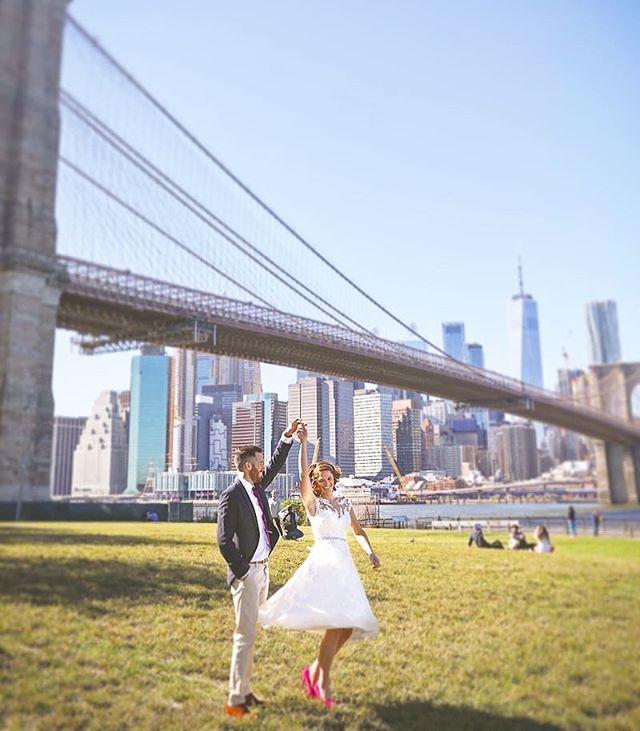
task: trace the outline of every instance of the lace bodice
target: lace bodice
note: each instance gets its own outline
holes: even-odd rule
[[[350,516],[351,502],[348,498],[337,496],[333,502],[320,497],[316,498],[316,509],[314,515],[309,516],[309,518],[313,533],[316,540],[329,539],[345,539],[347,531],[350,525]]]

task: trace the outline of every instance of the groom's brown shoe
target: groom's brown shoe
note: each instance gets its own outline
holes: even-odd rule
[[[241,718],[250,713],[249,709],[246,703],[236,705],[232,705],[228,704],[224,706],[224,712],[228,715],[234,717]]]
[[[245,698],[244,705],[249,708],[253,706],[261,706],[266,705],[266,702],[256,697],[253,693],[249,693]]]

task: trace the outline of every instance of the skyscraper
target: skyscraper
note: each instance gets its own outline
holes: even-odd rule
[[[203,385],[201,394],[212,397],[214,406],[213,412],[215,416],[225,427],[225,436],[224,443],[226,447],[226,456],[224,461],[229,465],[229,469],[233,468],[231,457],[231,451],[233,411],[233,403],[242,401],[243,396],[242,387],[238,384],[216,384],[212,385]],[[216,433],[221,432],[218,428]],[[218,444],[222,444],[221,440]]]
[[[392,403],[390,395],[376,390],[361,389],[354,392],[354,434],[355,474],[359,477],[379,478],[392,474],[392,468],[384,450],[385,445],[390,449],[392,444]]]
[[[134,494],[143,490],[150,469],[157,472],[164,472],[167,456],[167,437],[170,360],[162,347],[144,346],[140,355],[133,357],[131,367],[131,388],[129,422],[129,445],[127,493]]]
[[[196,394],[202,394],[205,386],[213,385],[215,382],[215,364],[217,356],[213,354],[203,353],[198,353],[196,357]]]
[[[243,402],[233,403],[232,450],[247,444],[254,444],[260,447],[263,451],[265,462],[268,463],[287,424],[287,404],[279,400],[276,393],[268,393],[258,396],[252,395],[246,396]]]
[[[320,449],[318,457],[330,459],[329,448],[330,442],[328,424],[327,392],[323,388],[323,377],[308,376],[288,386],[288,411],[287,420],[290,424],[294,419],[300,418],[307,424],[309,445],[314,448],[318,438],[320,438]],[[298,468],[297,464],[299,448],[298,442],[294,441],[287,459],[288,470],[289,474],[297,474]],[[309,458],[313,457],[311,452]]]
[[[243,394],[260,394],[262,389],[260,363],[230,356],[204,353],[198,353],[196,360],[196,388],[198,394],[204,393],[203,388],[213,385],[240,385]]]
[[[392,401],[393,449],[399,469],[403,475],[421,470],[423,461],[423,442],[421,405],[419,401],[407,399]]]
[[[299,381],[305,378],[312,377],[322,377],[322,374],[316,372],[298,368],[296,371],[296,381]]]
[[[622,358],[618,327],[617,307],[614,300],[588,302],[586,306],[586,314],[590,351],[590,364],[597,365],[620,362]]]
[[[196,426],[195,453],[196,454],[195,469],[201,471],[210,469],[211,458],[210,453],[211,427],[210,428],[211,421],[215,419],[215,407],[213,397],[200,394],[195,397],[195,408],[194,415]]]
[[[519,293],[512,297],[509,304],[509,347],[512,377],[534,386],[543,387],[543,381],[539,325],[537,304],[531,294],[524,294],[521,263],[519,266]]]
[[[119,413],[117,392],[113,391],[103,391],[93,405],[91,414],[87,420],[74,454],[72,477],[72,495],[97,496],[121,493],[125,489],[127,476],[126,439],[124,425]]]
[[[263,445],[264,421],[264,404],[261,402],[253,402],[241,401],[233,404],[232,435],[232,454],[240,445],[256,445],[262,449]]]
[[[237,384],[242,387],[243,395],[250,394],[260,394],[262,391],[261,380],[260,363],[229,356],[219,355],[215,357],[213,370],[214,384]]]
[[[197,352],[186,350],[177,350],[173,357],[171,387],[171,421],[168,428],[172,431],[169,464],[175,472],[189,472],[195,468],[196,456],[196,426],[195,415],[196,377]]]
[[[480,447],[486,447],[489,424],[489,414],[487,409],[472,409],[471,413],[475,419],[478,425],[484,432],[480,437]],[[468,343],[467,350],[468,364],[484,369],[485,365],[483,347],[480,343]]]
[[[277,393],[263,393],[259,398],[264,403],[264,417],[263,448],[265,463],[268,463],[273,454],[282,434],[287,429],[287,403],[279,400]],[[249,396],[247,398],[251,399],[253,397]]]
[[[222,421],[215,417],[209,420],[209,470],[224,470],[231,469],[233,465],[229,460],[228,442],[230,442],[230,432]]]
[[[323,395],[322,403],[327,413],[325,434],[328,441],[324,455],[338,464],[342,472],[346,476],[354,474],[354,409],[353,405],[354,385],[352,381],[337,379],[327,379],[322,383]]]
[[[433,425],[446,423],[448,415],[453,411],[451,402],[443,399],[433,398],[429,398],[422,408],[423,416],[429,419]]]
[[[442,324],[443,338],[443,350],[449,355],[462,362],[466,362],[466,352],[465,327],[463,322],[448,322]]]
[[[467,346],[467,362],[471,365],[475,366],[479,368],[484,368],[485,366],[483,347],[480,343],[469,343]]]
[[[540,475],[536,439],[536,433],[533,426],[525,423],[515,423],[501,426],[495,436],[495,448],[497,453],[498,463],[505,479],[514,481],[531,479]]]
[[[71,494],[74,452],[87,421],[86,417],[55,417],[53,432],[50,489],[52,495],[62,496]]]

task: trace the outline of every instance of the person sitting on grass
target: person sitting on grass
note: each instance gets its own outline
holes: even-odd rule
[[[534,537],[536,540],[536,544],[533,550],[540,553],[550,553],[554,551],[554,547],[551,543],[549,534],[545,525],[538,525],[534,532]]]
[[[303,537],[304,533],[297,527],[297,518],[294,507],[291,503],[288,507],[287,512],[283,520],[283,524],[285,532],[284,537],[287,540],[297,540]]]
[[[533,550],[536,544],[527,542],[526,538],[518,523],[516,522],[510,526],[510,533],[508,543],[508,548],[512,550]]]
[[[504,547],[501,541],[497,539],[489,543],[484,536],[481,524],[480,523],[476,523],[473,528],[468,540],[468,547],[470,547],[474,544],[479,548],[486,548],[503,549]]]

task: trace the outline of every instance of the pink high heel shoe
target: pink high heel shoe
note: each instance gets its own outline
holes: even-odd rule
[[[318,682],[313,687],[314,694],[323,704],[326,708],[331,708],[337,705],[337,701],[336,701],[331,697],[323,697]]]
[[[306,691],[308,698],[312,698],[316,697],[316,687],[311,681],[310,671],[310,667],[307,666],[303,669],[301,678],[302,680],[302,684]]]

